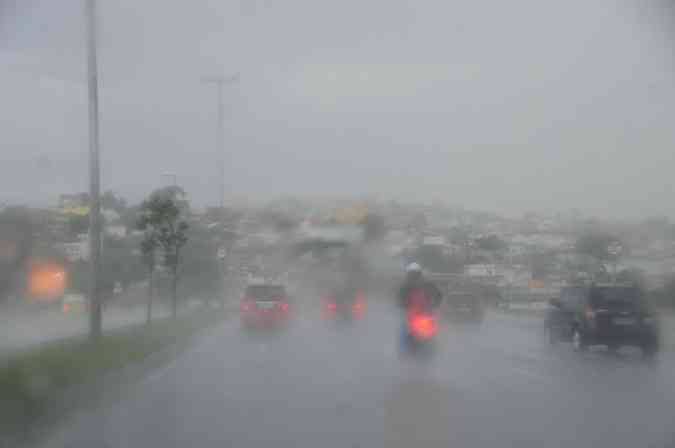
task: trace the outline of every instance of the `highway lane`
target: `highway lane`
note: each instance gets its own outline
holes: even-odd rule
[[[644,362],[638,354],[627,351],[616,356],[597,350],[580,356],[567,346],[549,347],[544,343],[538,319],[490,314],[480,328],[452,327],[443,329],[437,353],[428,363],[399,359],[396,346],[397,318],[395,311],[382,306],[371,306],[366,319],[351,326],[328,325],[311,313],[297,317],[289,330],[278,334],[248,335],[241,332],[235,319],[205,333],[188,352],[130,389],[130,393],[112,406],[81,413],[52,435],[45,447],[73,447],[374,447],[447,446],[470,447],[669,446],[675,430],[671,425],[675,409],[675,357],[665,353],[655,365]]]

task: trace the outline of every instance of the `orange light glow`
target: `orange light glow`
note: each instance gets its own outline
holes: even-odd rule
[[[436,333],[437,329],[435,320],[431,315],[423,314],[416,314],[410,317],[409,322],[410,330],[413,335],[421,339],[429,339],[433,337]]]
[[[67,284],[67,275],[63,266],[57,263],[51,262],[33,262],[30,266],[27,279],[28,285],[28,291],[31,298],[41,301],[52,301],[63,295]]]

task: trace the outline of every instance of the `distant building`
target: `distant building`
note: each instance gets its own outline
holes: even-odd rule
[[[58,208],[64,208],[85,207],[89,205],[89,193],[77,193],[75,194],[63,194],[59,196]]]
[[[465,266],[464,271],[465,275],[472,277],[492,277],[497,276],[497,267],[493,264],[470,264]]]
[[[88,193],[78,193],[74,194],[63,194],[59,196],[57,208],[59,212],[65,215],[72,215],[85,216],[89,214],[89,204],[90,202]]]
[[[443,246],[445,246],[446,242],[445,238],[442,236],[424,236],[422,241],[422,245]]]
[[[107,235],[112,237],[121,239],[126,237],[127,235],[127,230],[126,226],[122,225],[109,225],[105,227],[105,232]]]
[[[58,246],[64,253],[67,259],[72,262],[81,261],[86,261],[89,259],[90,253],[89,241],[88,237],[85,233],[84,235],[82,235],[75,241],[66,242],[58,244]]]

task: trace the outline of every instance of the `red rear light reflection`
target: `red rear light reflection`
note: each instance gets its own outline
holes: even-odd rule
[[[432,315],[424,314],[415,314],[409,318],[409,324],[411,333],[415,336],[421,339],[430,339],[436,334],[437,328],[435,320]]]
[[[360,317],[364,314],[365,308],[365,304],[362,300],[358,300],[353,303],[352,308],[352,312],[356,317]]]
[[[323,299],[323,305],[322,314],[325,319],[332,319],[337,312],[337,304],[331,297],[327,297]]]

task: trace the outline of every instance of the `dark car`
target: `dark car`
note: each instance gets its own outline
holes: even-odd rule
[[[275,284],[257,284],[255,285],[249,285],[246,289],[240,305],[241,315],[241,322],[247,328],[280,326],[288,321],[291,306],[290,301],[284,286]]]
[[[474,294],[461,292],[451,293],[445,295],[441,308],[443,316],[447,319],[454,322],[459,322],[478,323],[482,322],[484,315],[484,308],[481,299]]]
[[[575,350],[582,351],[593,345],[605,345],[611,350],[615,350],[622,346],[635,346],[641,348],[646,356],[653,356],[659,349],[659,334],[657,321],[643,300],[638,288],[630,286],[602,285],[594,285],[589,287],[569,287],[563,288],[559,299],[551,299],[551,306],[546,315],[545,324],[549,342],[571,341]]]

